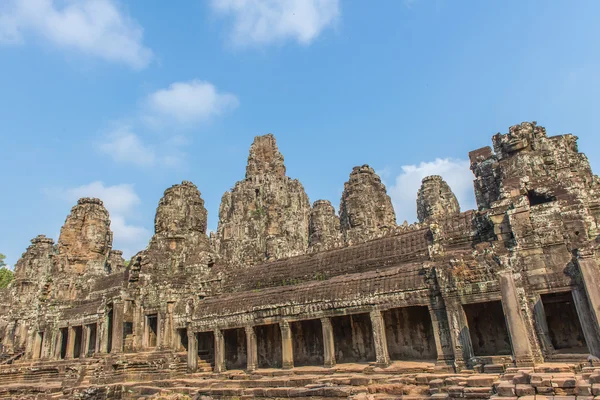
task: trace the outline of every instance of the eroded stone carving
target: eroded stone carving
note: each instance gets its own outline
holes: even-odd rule
[[[340,205],[340,222],[345,241],[349,244],[358,243],[368,240],[396,226],[395,213],[390,199],[380,178],[370,166],[364,165],[359,167],[353,167],[349,180],[345,183]]]
[[[429,176],[423,179],[422,184],[417,195],[417,214],[419,222],[423,222],[430,219],[437,219],[460,214],[460,207],[456,197],[448,185],[441,176],[433,175],[435,176]]]
[[[184,181],[180,184],[174,185],[166,190],[158,205],[155,220],[155,233],[151,239],[147,249],[134,257],[133,266],[143,272],[147,269],[168,273],[181,272],[196,273],[209,267],[215,262],[215,256],[206,233],[207,225],[207,212],[199,190],[194,184],[188,181]]]
[[[315,201],[311,210],[309,232],[310,232],[309,241],[310,247],[312,251],[317,251],[326,250],[339,247],[343,244],[340,228],[340,221],[331,202],[324,200]]]
[[[219,212],[219,221],[215,243],[220,255],[235,264],[248,265],[266,260],[273,260],[304,253],[308,247],[310,205],[307,196],[301,183],[286,176],[282,156],[278,149],[274,136],[270,134],[256,137],[250,149],[245,180],[237,182],[231,191],[226,192],[223,196]]]
[[[100,199],[94,198],[83,198],[78,200],[77,205],[73,207],[61,230],[58,242],[58,256],[60,268],[64,271],[78,273],[90,272],[103,273],[106,261],[112,247],[112,233],[110,229],[110,221],[109,214]]]

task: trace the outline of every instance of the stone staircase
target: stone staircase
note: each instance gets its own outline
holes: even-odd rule
[[[92,385],[118,383],[116,382],[146,381],[161,380],[176,377],[187,373],[187,357],[186,353],[175,353],[168,351],[157,351],[145,353],[125,354],[109,357],[105,359],[101,359],[95,365],[91,366],[89,375],[86,380]]]
[[[214,356],[207,351],[200,350],[198,353],[198,372],[212,372],[214,367]]]
[[[503,375],[500,381],[495,384],[495,394],[493,398],[499,400],[503,399],[512,400],[519,398],[526,400],[592,400],[596,396],[600,396],[600,365],[588,366],[569,364],[545,364],[527,369],[520,369],[512,368]]]
[[[340,364],[332,368],[318,367],[298,367],[290,370],[274,369],[262,369],[252,372],[238,370],[216,373],[204,370],[211,367],[207,360],[196,374],[186,373],[185,353],[155,353],[113,356],[106,359],[96,358],[65,362],[33,363],[24,368],[0,368],[0,398],[45,399],[204,399],[218,399],[239,400],[253,397],[260,398],[333,399],[349,398],[357,400],[387,400],[394,399],[415,400],[435,399],[446,400],[464,399],[523,400],[593,400],[594,396],[600,396],[600,366],[573,364],[546,364],[531,368],[505,367],[504,373],[481,373],[475,370],[464,371],[460,373],[442,372],[432,363],[396,362],[384,369],[372,364]]]

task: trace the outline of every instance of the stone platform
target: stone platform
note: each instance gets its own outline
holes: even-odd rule
[[[41,362],[0,368],[0,399],[218,399],[265,398],[401,399],[409,400],[432,399],[482,399],[511,400],[519,398],[526,400],[591,400],[600,395],[600,366],[593,367],[582,364],[547,363],[531,368],[508,368],[502,373],[479,373],[470,370],[461,373],[441,372],[434,362],[393,362],[389,367],[381,368],[372,363],[341,364],[332,368],[318,367],[298,367],[290,370],[272,369],[258,369],[252,372],[234,370],[221,373],[205,372],[187,373],[183,362],[176,363],[176,354],[171,363],[162,363],[174,355],[164,353],[142,361],[141,355],[108,359],[92,359],[58,362]]]

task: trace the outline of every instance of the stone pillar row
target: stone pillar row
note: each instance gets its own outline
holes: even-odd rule
[[[105,335],[102,335],[102,325],[101,321],[91,324],[74,325],[66,327],[67,331],[67,341],[66,346],[65,359],[73,359],[75,354],[75,329],[81,326],[82,332],[80,346],[79,358],[84,358],[88,357],[88,350],[92,347],[93,353],[106,353],[106,349],[103,351],[101,347]],[[55,330],[35,331],[31,340],[32,345],[31,352],[31,359],[59,359],[61,351],[63,338],[63,334],[60,328]],[[96,325],[96,335],[92,344],[91,325]]]
[[[378,364],[387,366],[390,362],[387,346],[387,342],[383,318],[380,311],[374,311],[370,314],[372,323]],[[324,352],[324,366],[329,368],[336,365],[333,329],[330,318],[321,318]],[[279,324],[282,341],[282,369],[290,369],[294,367],[293,345],[292,332],[288,321],[282,320]],[[255,371],[258,367],[258,351],[256,331],[254,326],[246,326],[245,331],[247,344],[247,371]],[[214,372],[222,372],[226,371],[225,360],[225,345],[222,330],[216,329],[214,333],[215,362]],[[189,371],[196,372],[198,364],[198,349],[196,334],[188,328],[188,353],[187,362]]]

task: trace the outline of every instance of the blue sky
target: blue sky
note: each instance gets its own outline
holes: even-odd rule
[[[600,1],[497,1],[401,0],[372,2],[323,0],[120,1],[5,0],[0,3],[0,135],[1,148],[0,250],[13,265],[37,233],[57,239],[60,228],[78,196],[101,196],[111,213],[115,244],[129,256],[144,248],[152,233],[155,208],[166,187],[191,179],[200,189],[209,213],[209,229],[216,229],[221,195],[243,177],[249,145],[257,134],[275,133],[290,176],[301,180],[311,201],[325,198],[337,207],[343,186],[353,166],[368,163],[380,172],[394,201],[399,223],[416,220],[415,197],[422,176],[435,173],[443,175],[457,194],[464,210],[474,206],[467,152],[490,144],[490,136],[520,122],[535,120],[552,134],[573,133],[580,137],[580,150],[587,154],[596,173],[600,170],[599,106],[600,68]]]

